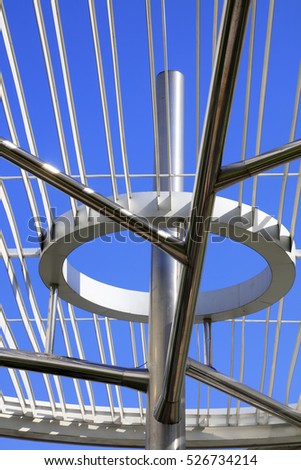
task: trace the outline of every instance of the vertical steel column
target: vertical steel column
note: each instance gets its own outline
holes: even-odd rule
[[[182,420],[176,424],[161,424],[154,417],[154,408],[160,395],[164,374],[171,327],[176,307],[178,288],[178,282],[181,266],[176,260],[155,246],[152,246],[151,291],[150,302],[148,366],[150,375],[148,393],[146,449],[185,449],[185,406],[183,393],[183,407]],[[157,102],[159,134],[160,174],[183,174],[183,127],[184,105],[184,76],[177,71],[161,72],[157,78]],[[160,177],[160,191],[183,191],[183,177],[166,177]],[[166,112],[169,106],[169,116]]]
[[[155,411],[155,416],[160,422],[169,423],[177,423],[180,418],[180,406],[183,382],[188,354],[189,345],[193,327],[195,310],[206,249],[206,244],[210,226],[210,218],[213,208],[215,195],[214,190],[218,179],[234,91],[239,62],[243,44],[243,40],[247,22],[250,0],[225,0],[216,54],[215,64],[212,74],[211,83],[203,129],[203,135],[200,148],[190,222],[186,237],[186,253],[189,263],[183,268],[175,317],[172,327],[170,344],[162,392]]]
[[[205,319],[203,324],[204,330],[204,361],[205,365],[212,367],[212,324],[211,319]]]
[[[45,354],[53,354],[54,343],[55,331],[55,324],[57,307],[58,293],[58,285],[51,285],[50,290],[48,313],[45,346]]]

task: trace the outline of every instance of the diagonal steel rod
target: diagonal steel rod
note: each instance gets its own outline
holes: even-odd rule
[[[280,147],[278,147],[270,151],[243,161],[231,164],[221,167],[218,179],[215,185],[215,191],[221,190],[227,187],[268,170],[301,157],[301,140],[297,140]]]
[[[0,366],[11,368],[45,373],[104,383],[123,386],[146,392],[148,385],[149,375],[147,370],[131,368],[127,368],[109,365],[101,365],[84,360],[41,353],[37,353],[21,350],[16,350],[0,348]]]
[[[189,358],[187,364],[186,374],[190,377],[200,381],[232,396],[268,413],[272,414],[293,425],[301,427],[301,413],[296,411],[289,407],[241,383],[209,367],[204,365],[197,361]]]
[[[163,387],[155,412],[155,416],[158,421],[165,423],[176,423],[181,419],[179,410],[181,395],[196,304],[210,223],[210,216],[212,212],[214,200],[214,189],[219,173],[235,83],[247,20],[250,0],[226,0],[221,23],[219,41],[217,46],[215,63],[211,83],[201,145],[200,149],[190,225],[187,237],[187,255],[190,263],[183,268],[176,311],[171,331]]]
[[[10,142],[0,138],[0,155],[6,159],[29,172],[91,208],[108,217],[122,226],[126,229],[130,230],[156,245],[182,263],[187,263],[187,257],[185,253],[185,244],[179,239],[170,234],[166,231],[160,230],[145,219],[132,213],[115,202],[97,193],[90,188],[78,182],[35,156],[16,146]]]

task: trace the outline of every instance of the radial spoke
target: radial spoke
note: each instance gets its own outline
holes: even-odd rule
[[[264,411],[272,414],[296,426],[301,427],[301,413],[300,413],[261,393],[235,380],[220,373],[213,369],[203,365],[194,360],[188,359],[186,375],[201,381],[235,397]]]

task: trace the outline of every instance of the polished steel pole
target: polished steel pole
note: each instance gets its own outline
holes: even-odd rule
[[[116,222],[126,229],[136,233],[150,242],[155,243],[168,253],[184,264],[188,262],[185,252],[185,244],[175,237],[165,232],[159,230],[143,217],[138,216],[114,201],[96,192],[91,188],[82,184],[70,176],[59,171],[59,170],[48,163],[20,148],[11,142],[0,137],[0,156],[14,164],[55,187],[71,197],[76,199],[84,204],[88,207],[95,210]]]
[[[175,317],[173,322],[162,391],[155,411],[155,415],[159,422],[172,424],[181,420],[180,409],[181,395],[194,319],[202,271],[215,196],[215,186],[218,180],[235,85],[248,15],[250,0],[225,0],[220,30],[210,88],[200,147],[190,221],[186,237],[186,254],[189,262],[183,267]]]
[[[251,158],[224,166],[221,167],[216,185],[213,190],[218,191],[249,178],[250,178],[280,165],[285,164],[293,160],[301,157],[301,140],[295,141],[287,144]]]
[[[151,284],[150,305],[148,366],[150,375],[148,393],[146,445],[146,449],[185,449],[185,406],[183,397],[183,407],[182,420],[176,424],[161,424],[154,417],[154,409],[160,394],[162,387],[171,327],[175,312],[178,292],[178,282],[181,266],[176,260],[153,245],[152,252]],[[157,106],[159,137],[160,174],[169,175],[183,174],[183,127],[184,105],[184,77],[180,72],[174,71],[160,73],[157,78]],[[165,176],[160,178],[160,191],[183,191],[183,177]],[[173,235],[177,235],[177,228],[173,228]]]
[[[127,368],[117,366],[103,365],[84,360],[68,357],[63,357],[55,355],[42,353],[36,353],[29,351],[0,348],[0,367],[5,367],[13,369],[18,369],[62,376],[102,383],[127,387],[144,392],[146,392],[148,387],[149,375],[147,369]]]
[[[55,331],[55,326],[57,306],[58,296],[58,285],[51,285],[50,290],[48,313],[47,326],[45,344],[45,354],[53,354],[54,347]]]
[[[263,411],[274,415],[300,428],[301,426],[301,412],[297,411],[254,389],[232,378],[220,373],[211,367],[209,367],[197,361],[188,358],[187,364],[186,375],[202,382],[249,404]]]

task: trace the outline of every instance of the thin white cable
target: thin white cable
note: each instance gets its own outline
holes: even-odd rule
[[[171,195],[172,189],[172,179],[171,175],[172,171],[171,150],[171,140],[170,117],[170,113],[169,111],[170,107],[169,90],[168,61],[167,38],[166,23],[165,0],[161,0],[162,25],[163,46],[164,56],[164,63],[165,85],[165,93],[166,101],[165,99],[166,107],[166,118],[167,140],[167,146],[168,170],[169,192]]]
[[[110,321],[110,319],[106,317],[105,319],[105,323],[107,338],[109,349],[111,363],[112,365],[116,365],[116,360],[114,344],[111,328]],[[115,390],[116,392],[120,418],[122,423],[124,417],[124,410],[122,402],[122,398],[121,393],[120,386],[115,386]]]
[[[160,197],[160,168],[159,145],[159,139],[158,120],[157,111],[156,88],[156,82],[155,71],[154,56],[153,39],[152,30],[152,26],[151,7],[150,0],[145,0],[146,12],[147,27],[148,39],[148,50],[150,70],[151,93],[152,103],[153,126],[154,130],[154,143],[155,159],[156,181],[156,186],[157,196]]]
[[[270,0],[268,16],[268,20],[266,38],[265,44],[264,59],[262,76],[260,96],[258,122],[256,140],[256,148],[255,152],[257,156],[260,154],[263,120],[265,105],[266,92],[268,73],[270,50],[272,32],[274,9],[274,0]],[[258,178],[259,177],[255,176],[253,181],[252,200],[252,207],[256,208],[257,190],[257,186]]]
[[[116,35],[114,22],[114,18],[113,5],[112,0],[107,0],[107,8],[109,25],[110,33],[113,62],[115,89],[117,104],[118,119],[120,138],[121,149],[123,165],[125,177],[125,181],[126,189],[128,200],[128,204],[130,204],[131,192],[131,187],[129,175],[128,158],[127,153],[125,132],[122,101],[120,79],[117,48]]]
[[[43,54],[47,75],[49,87],[55,119],[59,142],[63,163],[65,173],[69,175],[71,174],[70,164],[64,133],[57,90],[55,80],[49,48],[42,10],[40,0],[34,0],[34,7]],[[75,199],[70,198],[70,202],[74,217],[77,212],[77,204]]]
[[[80,179],[83,184],[87,185],[86,173],[85,168],[82,151],[79,132],[74,102],[73,97],[72,88],[69,70],[66,50],[65,48],[63,31],[60,16],[59,6],[57,0],[51,0],[51,5],[59,51],[61,65],[68,108],[76,156],[78,168],[80,175]]]
[[[300,102],[301,84],[301,62],[300,62],[296,92],[295,96],[294,109],[292,121],[291,126],[289,142],[291,142],[294,140],[295,136],[297,121],[298,114]],[[281,227],[283,214],[285,197],[286,190],[289,171],[290,164],[289,163],[284,166],[284,172],[282,182],[280,198],[278,213],[278,223]]]
[[[117,184],[112,141],[109,114],[107,101],[107,97],[104,74],[103,67],[101,50],[99,37],[96,16],[95,8],[95,4],[94,0],[89,0],[89,9],[91,25],[92,31],[96,62],[98,77],[98,82],[102,106],[103,115],[107,149],[110,169],[113,195],[115,201],[119,200],[118,199],[118,189]]]
[[[13,44],[5,14],[3,3],[0,3],[0,26],[11,70],[17,95],[25,131],[25,132],[31,154],[38,156],[38,153],[30,120],[26,102],[21,79],[13,46]],[[45,183],[42,180],[38,179],[38,184],[48,225],[51,226],[53,219],[52,213],[50,207],[48,195]],[[36,226],[39,236],[42,236],[41,226],[39,224],[39,220],[36,221]]]
[[[246,93],[245,97],[244,120],[243,134],[242,145],[242,153],[241,160],[245,160],[246,156],[246,152],[248,132],[249,115],[250,101],[251,90],[252,72],[253,61],[254,43],[255,30],[256,16],[256,0],[253,0],[252,5],[251,26],[250,33],[250,37],[248,57],[248,68],[247,72]],[[239,183],[239,190],[238,201],[240,207],[243,199],[243,192],[244,182]]]

